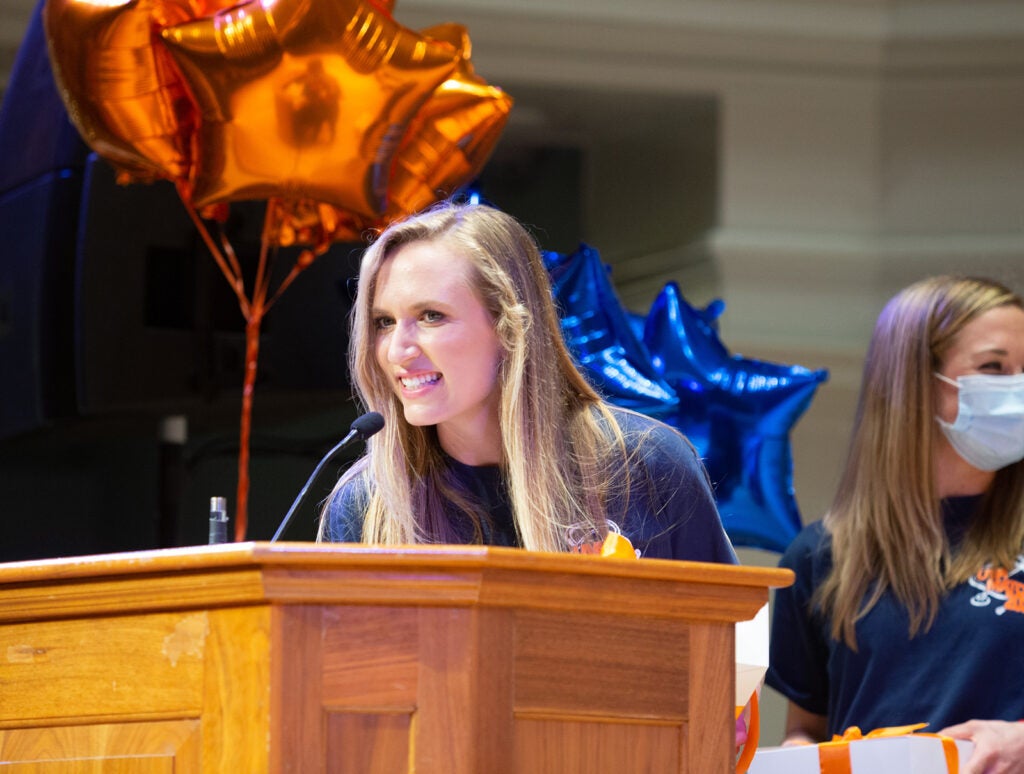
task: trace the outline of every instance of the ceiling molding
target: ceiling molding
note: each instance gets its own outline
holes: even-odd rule
[[[640,78],[653,89],[671,88],[674,82],[689,90],[688,71],[705,80],[710,70],[721,74],[765,68],[778,72],[808,72],[853,77],[886,75],[941,76],[1024,70],[1024,3],[1014,0],[657,0],[436,0],[396,0],[395,18],[413,30],[452,20],[468,27],[474,46],[473,62],[485,77],[520,83],[556,84],[581,83],[598,86],[610,82],[617,88]],[[34,0],[6,0],[0,15],[0,83],[6,85],[10,67],[35,5]]]
[[[489,78],[519,81],[529,79],[545,83],[624,81],[641,76],[663,88],[688,70],[730,72],[767,68],[771,71],[846,76],[950,76],[1009,71],[1024,72],[1024,2],[940,3],[822,2],[681,2],[677,0],[640,0],[628,3],[588,0],[585,11],[579,11],[578,2],[499,2],[495,0],[401,0],[394,11],[399,22],[416,30],[443,21],[459,21],[471,31],[474,64]]]

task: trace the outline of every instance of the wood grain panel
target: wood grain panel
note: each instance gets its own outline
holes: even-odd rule
[[[515,665],[515,707],[517,712],[552,712],[619,717],[645,718],[657,717],[681,721],[686,718],[690,706],[687,688],[690,658],[688,630],[684,623],[661,621],[655,626],[641,619],[610,615],[598,616],[573,614],[549,615],[526,611],[517,614]]]
[[[287,774],[305,774],[309,772],[323,772],[324,730],[320,674],[322,670],[322,608],[315,606],[274,607],[272,615],[272,679],[274,683],[271,693],[271,771]]]
[[[512,628],[513,616],[507,611],[471,609],[422,609],[420,613],[420,684],[414,743],[416,771],[450,774],[503,774],[512,770],[512,684],[511,661],[514,644]]]
[[[331,709],[364,709],[368,708],[412,711],[416,704],[419,663],[419,611],[414,608],[336,607],[323,608],[323,638],[322,700],[325,707]]]
[[[656,618],[695,618],[731,622],[752,618],[760,607],[752,609],[751,599],[735,586],[710,582],[722,567],[733,566],[678,562],[667,560],[647,560],[643,563],[595,557],[608,565],[641,565],[645,577],[616,577],[610,574],[611,582],[596,583],[601,566],[585,565],[573,568],[554,564],[544,572],[529,574],[496,566],[485,572],[480,592],[480,604],[527,609],[601,614],[617,610],[622,616]],[[661,566],[674,565],[692,572],[694,568],[708,568],[706,583],[687,586],[664,575],[675,568]]]
[[[210,635],[207,648],[203,700],[202,731],[202,750],[203,772],[244,772],[248,774],[262,774],[269,769],[270,719],[270,694],[273,685],[270,667],[270,607],[243,607],[210,610]]]
[[[199,715],[202,700],[203,662],[209,625],[206,612],[186,612],[127,617],[107,617],[29,624],[16,624],[0,627],[0,725],[70,717],[139,717]]]
[[[228,571],[202,574],[175,571],[150,574],[138,571],[129,584],[119,577],[86,577],[75,583],[63,583],[45,588],[23,583],[0,589],[0,621],[17,621],[40,617],[49,619],[101,614],[118,615],[131,611],[150,612],[189,607],[195,609],[226,604],[242,598],[254,603],[264,599],[263,580],[257,571]],[[133,557],[129,566],[142,571],[147,566],[144,562]],[[5,574],[0,566],[0,579]]]
[[[411,714],[387,714],[331,712],[327,714],[326,745],[326,774],[408,774],[414,770],[410,757]]]
[[[673,774],[686,771],[701,774],[706,772],[681,768],[680,754],[683,730],[679,725],[657,724],[591,722],[579,720],[516,718],[515,769],[518,774]]]
[[[36,761],[24,763],[0,763],[0,774],[175,774],[174,761],[165,757],[137,756],[139,757],[64,760],[60,761]]]
[[[0,732],[0,774],[173,774],[199,771],[199,721],[195,719],[184,720],[5,730]]]
[[[687,754],[687,772],[718,772],[724,774],[734,771],[735,714],[735,662],[734,657],[735,629],[733,625],[695,623],[690,626],[689,699],[693,714],[692,727],[701,731],[690,736]]]

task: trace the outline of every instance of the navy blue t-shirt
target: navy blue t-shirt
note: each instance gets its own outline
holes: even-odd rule
[[[633,483],[628,493],[612,497],[606,508],[606,517],[627,538],[642,557],[728,563],[737,563],[736,555],[722,525],[702,463],[691,444],[679,433],[665,424],[639,414],[616,410],[614,414],[622,429],[629,452],[636,449],[640,452],[631,455],[630,479]],[[483,526],[485,545],[519,546],[504,480],[499,466],[470,466],[449,458],[449,468],[465,490],[471,493],[489,519]],[[368,499],[367,481],[362,477],[355,477],[336,493],[328,508],[325,539],[334,542],[361,542],[363,517]],[[472,524],[454,507],[450,516],[456,529],[471,540]]]
[[[889,592],[856,624],[857,652],[831,637],[829,619],[811,608],[811,597],[831,569],[831,538],[820,521],[806,526],[784,553],[779,565],[795,571],[795,585],[775,592],[767,684],[807,711],[828,717],[828,736],[856,725],[866,732],[873,728],[928,722],[928,733],[971,719],[1024,719],[1024,661],[1019,650],[1024,638],[1024,555],[1008,573],[984,568],[945,595],[933,626],[909,639],[909,617]],[[947,532],[952,546],[959,544],[980,497],[956,497],[943,501]]]

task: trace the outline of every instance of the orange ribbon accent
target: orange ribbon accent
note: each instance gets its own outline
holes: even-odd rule
[[[602,544],[600,554],[601,556],[608,557],[631,559],[638,558],[636,553],[630,541],[623,535],[613,532],[609,532]]]
[[[820,770],[821,774],[852,774],[849,749],[849,742],[858,740],[911,736],[937,738],[941,740],[947,768],[947,774],[959,774],[959,754],[954,739],[932,733],[914,734],[920,729],[927,726],[926,722],[911,725],[892,727],[884,727],[873,730],[864,735],[859,727],[853,726],[849,728],[841,735],[834,735],[832,741],[818,744]]]
[[[637,554],[628,538],[616,532],[609,532],[603,541],[595,541],[581,544],[572,549],[576,553],[616,558],[637,559]]]
[[[758,748],[760,724],[758,695],[756,691],[752,694],[748,705],[751,709],[748,727],[747,737],[736,763],[736,774],[745,774],[749,767]],[[736,706],[736,719],[740,716],[745,708]]]

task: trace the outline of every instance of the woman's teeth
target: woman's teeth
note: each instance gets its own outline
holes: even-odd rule
[[[435,373],[435,374],[426,375],[408,378],[405,377],[399,378],[403,386],[408,389],[415,389],[425,385],[434,383],[440,380],[440,374]]]

